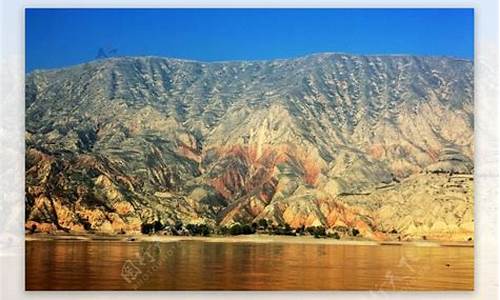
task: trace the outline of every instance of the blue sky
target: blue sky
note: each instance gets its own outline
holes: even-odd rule
[[[95,59],[99,48],[117,49],[117,56],[154,55],[208,61],[289,58],[317,52],[341,52],[361,54],[391,54],[440,55],[471,59],[474,55],[474,13],[472,9],[26,9],[26,71],[61,67],[81,63]]]

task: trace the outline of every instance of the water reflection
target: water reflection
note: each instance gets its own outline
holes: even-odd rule
[[[341,245],[261,243],[229,243],[190,241],[163,243],[130,243],[102,241],[27,241],[26,246],[26,289],[31,290],[258,290],[467,290],[473,289],[473,248],[464,247],[355,246]],[[136,271],[136,277],[124,277],[124,271]],[[123,268],[128,262],[130,269]]]

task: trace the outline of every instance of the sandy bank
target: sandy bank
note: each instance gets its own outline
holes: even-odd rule
[[[222,242],[231,243],[263,243],[314,244],[337,245],[353,245],[376,246],[407,246],[430,247],[474,247],[473,242],[426,241],[385,241],[355,240],[337,240],[329,238],[315,238],[312,236],[302,236],[298,237],[290,236],[283,236],[259,234],[234,236],[211,236],[207,237],[189,236],[171,236],[149,235],[103,235],[85,234],[81,235],[69,234],[40,234],[28,234],[24,237],[26,241],[44,241],[61,240],[84,241],[100,241],[123,242],[161,242],[163,243],[185,241],[196,241],[222,243]]]

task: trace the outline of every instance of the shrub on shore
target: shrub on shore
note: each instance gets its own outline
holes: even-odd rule
[[[165,227],[159,221],[149,224],[142,224],[141,231],[144,234],[151,234],[158,233],[164,229],[163,234],[199,236],[208,236],[213,233],[221,235],[249,235],[254,234],[259,230],[263,231],[265,227],[265,232],[272,235],[283,235],[294,236],[308,234],[318,238],[327,238],[340,239],[342,234],[353,236],[359,236],[360,232],[355,228],[338,228],[340,231],[335,230],[327,231],[324,226],[314,226],[306,227],[303,225],[297,228],[293,228],[288,224],[271,224],[265,219],[261,219],[250,224],[244,223],[235,223],[229,226],[221,226],[213,228],[206,224],[194,224],[190,223],[185,225],[180,221],[176,221],[173,225]]]
[[[161,231],[165,227],[162,223],[158,221],[154,221],[153,223],[145,223],[141,224],[141,233],[146,234],[153,234],[153,233]]]
[[[295,230],[291,228],[292,227],[288,224],[286,223],[284,224],[280,224],[276,226],[273,225],[270,231],[271,234],[280,235],[286,235],[295,236]]]
[[[208,225],[204,224],[188,224],[186,227],[186,228],[189,232],[191,235],[195,236],[199,235],[200,236],[208,236],[212,231],[212,230]]]
[[[232,225],[228,230],[227,227],[223,227],[221,231],[222,232],[226,234],[228,233],[231,235],[247,235],[254,234],[256,231],[255,227],[251,225],[247,224],[241,224],[237,223]]]
[[[307,227],[306,230],[308,233],[312,235],[316,238],[325,237],[326,235],[326,229],[322,226],[310,226],[312,227]]]

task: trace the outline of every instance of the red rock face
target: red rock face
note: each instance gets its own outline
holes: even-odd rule
[[[190,160],[200,163],[201,161],[201,156],[199,152],[195,149],[187,145],[183,144],[182,144],[180,145],[179,146],[177,152],[178,155],[183,156]]]
[[[321,172],[318,162],[313,159],[308,157],[306,153],[294,147],[292,148],[286,145],[274,146],[269,145],[264,148],[261,155],[257,158],[257,146],[252,146],[232,145],[234,146],[222,148],[217,150],[217,159],[223,167],[221,173],[214,174],[211,182],[213,187],[228,200],[238,195],[259,191],[262,200],[273,198],[271,193],[267,192],[274,189],[277,181],[275,168],[285,165],[291,166],[297,173],[301,175],[301,179],[307,184],[314,186],[316,183]]]
[[[368,154],[372,157],[376,159],[381,159],[385,154],[385,150],[381,144],[373,144],[368,150]]]
[[[311,159],[303,158],[305,159],[300,160],[303,171],[303,178],[305,182],[306,183],[310,185],[315,185],[318,179],[318,177],[320,173],[320,169],[318,165],[318,162]]]
[[[432,162],[436,162],[438,160],[439,156],[440,149],[434,149],[430,148],[426,150],[426,152],[430,158]]]
[[[211,182],[213,187],[228,200],[241,195],[257,192],[264,199],[270,199],[271,195],[266,191],[273,189],[275,180],[273,177],[274,169],[280,157],[279,151],[273,151],[268,147],[259,158],[255,147],[236,145],[225,149],[219,149],[217,152],[217,160],[222,166],[221,173],[211,175]],[[215,166],[219,165],[216,162]]]

